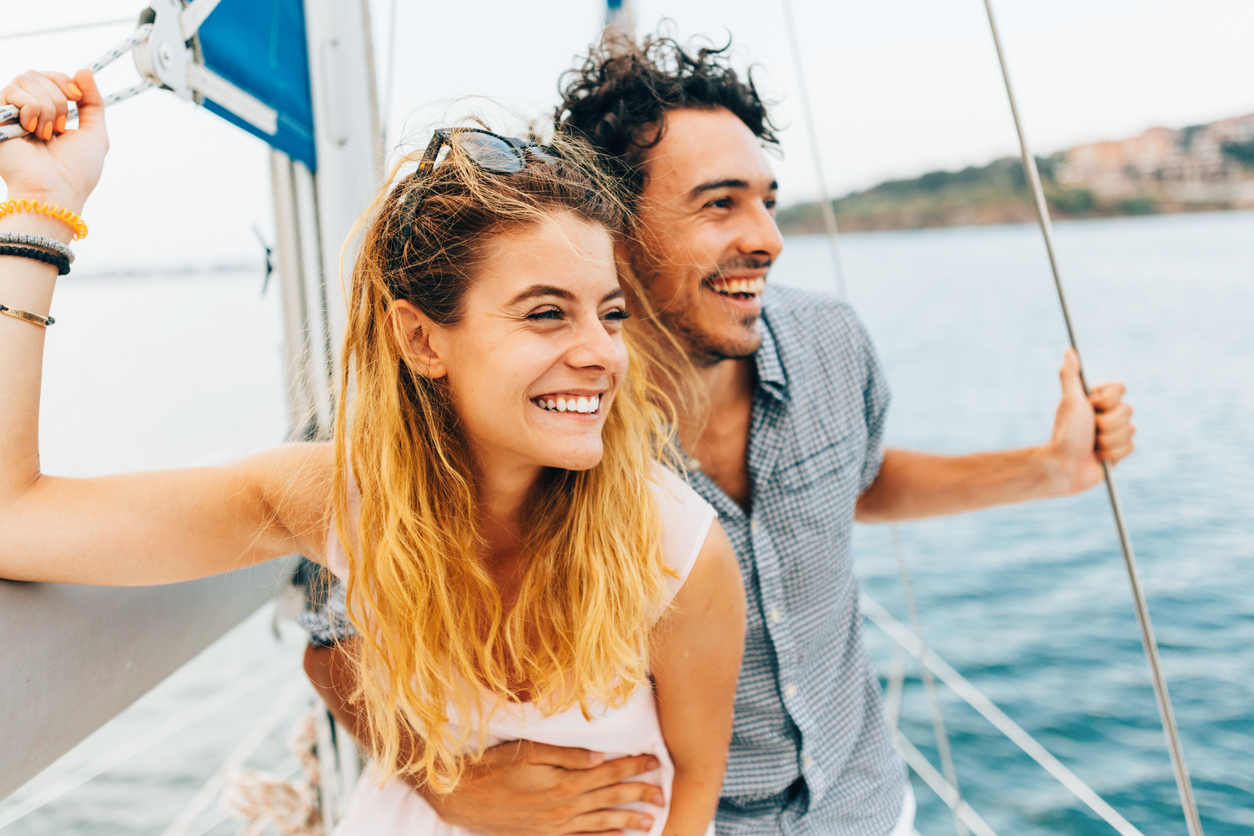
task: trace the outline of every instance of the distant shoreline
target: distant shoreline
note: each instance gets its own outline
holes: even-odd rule
[[[1036,211],[1026,196],[1001,201],[982,201],[965,204],[931,204],[923,202],[871,207],[862,211],[836,210],[838,229],[843,233],[1037,223]],[[1224,205],[1156,203],[1147,211],[1130,211],[1116,207],[1079,213],[1069,213],[1050,202],[1051,219],[1057,221],[1217,212],[1250,211],[1250,207]],[[780,210],[777,219],[781,232],[786,235],[824,234],[826,230],[818,202],[793,205]]]
[[[1129,139],[1091,143],[1035,159],[1052,218],[1071,219],[1254,209],[1254,113],[1176,129],[1157,127]],[[891,180],[831,201],[839,226],[849,232],[1020,223],[1037,220],[1021,159],[1007,156],[980,167],[970,166],[959,171],[933,171],[911,179]],[[822,207],[817,201],[782,208],[777,220],[785,235],[825,232]]]
[[[265,275],[266,267],[264,262],[222,262],[206,264],[149,265],[126,266],[122,265],[105,265],[98,269],[85,269],[81,272],[75,271],[70,275],[74,279],[89,280],[107,278],[140,278],[190,276],[200,276],[214,274],[231,274],[249,272],[255,272],[261,275]]]

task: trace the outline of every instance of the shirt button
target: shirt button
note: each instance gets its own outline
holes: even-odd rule
[[[695,457],[688,457],[685,463],[685,465],[689,471],[699,471],[701,468],[701,461]]]
[[[758,519],[755,517],[750,519],[750,531],[756,532],[759,528],[759,524]]]
[[[811,756],[807,753],[802,755],[801,761],[803,768],[809,768],[813,764],[813,760]]]
[[[770,623],[774,624],[779,622],[782,617],[781,613],[778,607],[771,607],[768,612],[768,619]]]
[[[783,692],[784,697],[790,699],[796,695],[797,691],[796,685],[789,684],[784,687]]]

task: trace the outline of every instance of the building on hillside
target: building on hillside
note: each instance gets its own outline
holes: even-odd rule
[[[1179,203],[1202,204],[1254,205],[1254,159],[1233,154],[1234,146],[1244,146],[1254,155],[1254,113],[1179,130],[1157,127],[1130,139],[1094,143],[1076,147],[1066,152],[1064,161],[1055,171],[1056,181],[1063,186],[1089,189],[1103,199],[1121,199],[1147,195]]]

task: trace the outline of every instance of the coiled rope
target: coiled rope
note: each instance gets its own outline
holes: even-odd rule
[[[289,780],[278,774],[242,767],[233,770],[219,799],[219,807],[233,818],[247,823],[238,836],[260,836],[271,826],[279,836],[323,836],[324,831],[318,793],[319,787],[318,758],[316,752],[316,711],[312,709],[297,722],[286,741],[288,750],[299,759],[303,778]]]

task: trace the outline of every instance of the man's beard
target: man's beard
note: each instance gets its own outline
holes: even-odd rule
[[[755,355],[761,344],[757,329],[760,313],[746,313],[738,316],[737,326],[755,333],[755,338],[748,340],[720,339],[701,330],[690,320],[687,310],[669,314],[664,308],[660,313],[663,323],[670,329],[686,348],[691,361],[700,368],[706,368],[727,360],[747,359]],[[751,270],[770,269],[771,259],[738,258],[721,264],[718,268],[702,278],[699,293],[720,277],[738,270],[747,269]]]
[[[663,312],[661,319],[685,348],[690,360],[699,368],[708,368],[725,360],[744,359],[754,356],[761,344],[761,338],[748,342],[716,339],[692,325],[683,317],[670,318]],[[739,317],[739,326],[755,329],[760,317],[756,314],[747,314]]]

